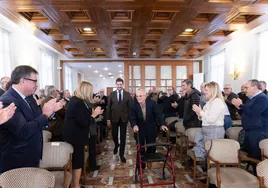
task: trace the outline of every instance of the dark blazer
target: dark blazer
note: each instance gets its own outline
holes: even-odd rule
[[[158,131],[158,125],[165,125],[164,117],[156,103],[156,102],[150,99],[146,99],[146,120],[144,120],[144,119],[141,107],[137,100],[133,100],[131,107],[129,120],[132,128],[136,125],[139,127],[139,133],[141,137],[144,136],[150,136],[154,138],[156,138]]]
[[[268,96],[263,93],[261,93],[251,99],[248,99],[245,104],[241,106],[241,107],[238,111],[241,115],[242,124],[243,128],[245,131],[245,148],[247,151],[250,157],[252,157],[261,160],[261,151],[259,147],[259,142],[264,139],[268,138]]]
[[[0,90],[0,96],[1,96],[5,93],[5,89],[4,91],[1,87]]]
[[[117,98],[117,90],[112,92],[111,92],[108,99],[107,114],[107,120],[111,120],[113,122],[118,122],[120,119],[121,117],[122,122],[128,122],[130,106],[131,101],[131,97],[129,93],[124,90],[123,91],[123,99],[120,105]]]
[[[45,115],[43,115],[35,100],[32,96],[28,98],[31,102],[32,110],[25,100],[11,87],[10,89],[5,92],[5,94],[0,97],[0,101],[6,106],[13,102],[14,102],[17,108],[13,117],[9,121],[2,125],[0,125],[0,172],[3,172],[12,169],[23,167],[38,167],[40,159],[42,155],[42,146],[43,142],[42,137],[42,128],[47,125],[48,125],[48,121]]]
[[[70,100],[67,106],[67,108],[64,121],[63,133],[63,139],[69,143],[73,145],[79,144],[80,145],[84,145],[88,144],[89,134],[89,126],[95,124],[95,120],[91,115],[92,112],[90,106],[88,109],[86,106],[83,100],[80,99],[74,96]]]

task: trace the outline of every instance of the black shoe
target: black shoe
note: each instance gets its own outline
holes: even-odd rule
[[[91,172],[93,172],[100,169],[100,165],[96,165],[95,167],[91,168],[90,169]]]
[[[124,156],[120,156],[120,159],[122,163],[126,163],[126,160]]]
[[[114,149],[114,154],[117,154],[119,145],[116,145]]]

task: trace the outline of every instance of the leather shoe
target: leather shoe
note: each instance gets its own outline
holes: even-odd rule
[[[119,145],[116,145],[113,152],[115,154],[117,154]]]
[[[124,156],[120,156],[120,159],[122,163],[126,163],[126,160]]]

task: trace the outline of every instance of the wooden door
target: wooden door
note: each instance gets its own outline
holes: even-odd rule
[[[109,95],[113,90],[115,88],[111,87],[108,87],[106,88],[107,94],[108,97]]]

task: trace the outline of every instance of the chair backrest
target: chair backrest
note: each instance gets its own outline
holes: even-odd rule
[[[238,151],[240,148],[240,146],[238,142],[234,140],[226,139],[214,139],[211,144],[211,141],[207,141],[205,144],[205,147],[206,151],[209,151],[210,149],[209,156],[221,163],[237,163],[239,162],[238,157]],[[211,145],[212,143],[212,147]]]
[[[268,157],[268,139],[263,139],[265,140],[261,140],[259,143],[259,147],[262,151],[263,149],[263,154],[267,159]]]
[[[244,128],[241,127],[231,127],[227,129],[226,132],[227,137],[230,139],[238,141],[239,136],[239,132]]]
[[[264,181],[265,188],[266,187],[268,187],[268,159],[267,159],[263,161],[262,161],[258,164],[256,169],[257,171],[257,176],[259,177],[263,177]]]
[[[44,130],[42,131],[43,133],[43,141],[44,143],[49,142],[50,142],[50,141],[52,137],[52,133],[48,131]]]
[[[73,146],[65,142],[47,142],[49,143],[44,143],[43,150],[43,154],[42,159],[40,162],[40,167],[45,168],[55,167],[59,167],[61,168],[65,165],[67,164],[70,159],[70,154],[73,153]]]
[[[195,138],[198,132],[201,132],[201,128],[189,128],[191,129],[187,129],[185,132],[185,136],[189,137],[188,138],[188,142],[189,141],[193,143],[195,143]]]
[[[55,176],[50,172],[44,169],[36,168],[20,168],[16,169],[10,170],[0,175],[0,187],[5,188],[50,188],[54,187],[55,183]]]
[[[175,121],[179,119],[178,117],[169,117],[165,119],[166,124],[168,125]]]

